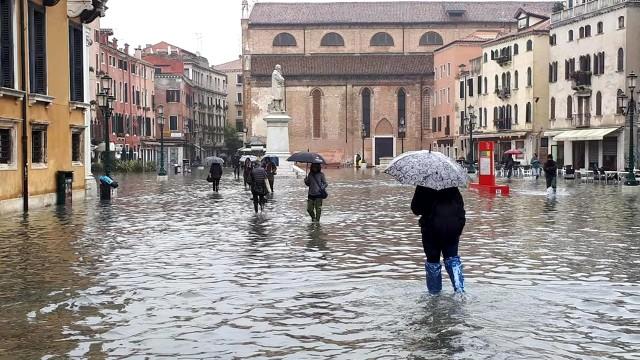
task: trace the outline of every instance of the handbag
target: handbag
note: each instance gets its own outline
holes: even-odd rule
[[[324,188],[320,185],[315,177],[316,176],[314,176],[310,174],[309,177],[311,177],[316,184],[320,188],[320,192],[318,196],[320,199],[324,199],[323,200],[328,198],[328,194]]]
[[[213,178],[212,178],[211,174],[208,174],[207,179],[206,178],[207,182],[211,183],[213,182]]]

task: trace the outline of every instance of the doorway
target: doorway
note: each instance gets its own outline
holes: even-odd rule
[[[394,157],[393,145],[394,141],[393,137],[375,137],[375,165],[380,165],[380,158],[387,157]]]

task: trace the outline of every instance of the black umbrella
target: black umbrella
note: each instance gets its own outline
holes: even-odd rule
[[[287,161],[302,163],[315,164],[326,164],[324,158],[320,155],[316,153],[308,152],[298,152],[289,157]]]

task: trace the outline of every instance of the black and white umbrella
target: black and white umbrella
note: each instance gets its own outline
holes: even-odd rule
[[[287,161],[300,163],[315,164],[326,164],[324,158],[320,155],[316,153],[308,152],[299,152],[290,156]]]
[[[427,187],[436,190],[442,190],[447,188],[462,187],[466,186],[469,179],[466,170],[454,161],[442,153],[423,150],[422,151],[408,152],[397,157],[392,160],[385,172],[393,177],[402,184]]]

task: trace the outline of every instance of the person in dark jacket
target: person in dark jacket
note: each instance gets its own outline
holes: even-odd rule
[[[267,175],[267,178],[271,192],[272,194],[274,191],[274,180],[275,176],[277,173],[277,168],[271,158],[266,158],[264,165],[265,170]]]
[[[514,160],[511,154],[507,154],[507,155],[504,161],[505,165],[505,169],[507,170],[507,178],[511,180],[512,174],[513,176]]]
[[[240,176],[240,170],[241,166],[240,161],[240,156],[238,156],[237,154],[232,157],[232,164],[234,171],[234,178],[235,180],[239,180]]]
[[[212,180],[213,189],[214,193],[219,191],[219,185],[223,172],[223,170],[221,164],[217,163],[213,163],[210,168],[210,172],[209,173]]]
[[[464,292],[464,279],[461,262],[458,252],[459,240],[466,223],[466,214],[464,208],[464,202],[458,188],[451,188],[438,191],[424,187],[417,186],[411,205],[414,214],[421,216],[419,223],[421,227],[423,249],[426,255],[425,267],[427,278],[427,288],[430,294],[439,294],[442,288],[442,279],[440,259],[442,254],[445,267],[453,286],[455,292],[460,293]]]
[[[249,178],[253,168],[251,160],[248,158],[244,161],[243,168],[243,177],[245,190],[247,189],[247,185],[250,185],[249,180]]]
[[[553,155],[549,154],[547,160],[544,164],[543,169],[545,173],[546,183],[547,189],[551,187],[555,193],[557,189],[557,173],[558,169],[557,164],[553,159]]]
[[[323,201],[323,193],[326,194],[325,190],[328,185],[324,174],[322,173],[320,164],[312,164],[310,172],[304,181],[305,185],[309,187],[308,191],[307,210],[308,213],[311,217],[313,222],[319,222],[321,217]]]
[[[248,181],[251,187],[251,191],[253,198],[254,210],[257,215],[259,207],[261,212],[264,210],[264,206],[266,202],[267,187],[266,182],[267,174],[264,168],[260,167],[258,163],[255,163],[253,168],[250,173]]]

